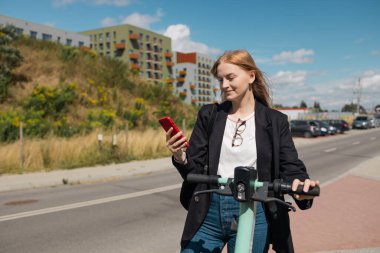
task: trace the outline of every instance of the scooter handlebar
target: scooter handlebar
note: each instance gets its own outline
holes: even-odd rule
[[[187,177],[186,181],[190,183],[200,183],[217,185],[220,177],[219,176],[211,175],[195,174],[191,174],[191,173],[187,175]]]
[[[298,185],[297,190],[295,191],[292,190],[292,185],[289,183],[284,182],[280,180],[275,180],[272,185],[273,185],[273,188],[274,192],[278,193],[287,194],[295,194],[313,196],[319,196],[320,194],[320,187],[318,186],[310,188],[309,189],[307,192],[304,192],[303,189],[304,186],[302,185]]]

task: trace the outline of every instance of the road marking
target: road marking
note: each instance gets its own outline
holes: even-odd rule
[[[134,198],[152,194],[157,193],[168,191],[180,188],[182,184],[174,184],[176,185],[171,185],[153,189],[146,190],[138,192],[131,193],[120,195],[99,199],[81,202],[65,205],[54,207],[37,210],[30,211],[2,216],[0,216],[0,221],[6,221],[18,219],[28,217],[39,215],[52,213],[67,210],[83,207],[91,206],[101,204],[122,200]]]
[[[359,142],[358,140],[357,142],[353,142],[352,145],[356,145],[361,143]]]
[[[325,150],[325,152],[331,152],[336,150],[338,148],[332,148]]]
[[[372,137],[369,139],[374,140],[376,139],[376,137]]]

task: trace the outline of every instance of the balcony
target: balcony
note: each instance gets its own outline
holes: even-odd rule
[[[190,89],[194,90],[196,87],[194,84],[191,84],[190,87]]]
[[[131,69],[134,70],[139,70],[140,68],[138,64],[131,64]]]
[[[138,60],[139,58],[139,54],[137,53],[130,53],[129,56],[130,59],[133,59]]]
[[[198,102],[198,100],[194,98],[190,101],[194,104],[197,102]]]
[[[172,78],[168,78],[165,80],[167,84],[173,84],[173,79]]]
[[[219,88],[214,88],[213,90],[215,93],[219,91]]]
[[[184,76],[186,75],[186,70],[181,70],[180,72],[179,70],[179,75]]]
[[[120,50],[124,50],[125,48],[125,43],[115,43],[114,46],[115,49]]]
[[[164,55],[165,58],[172,58],[173,56],[174,55],[170,52],[165,52]]]
[[[185,78],[183,77],[179,77],[176,79],[178,80],[176,81],[181,83],[185,82]]]
[[[139,36],[138,34],[134,33],[130,34],[129,34],[128,38],[131,40],[138,40]]]
[[[183,99],[186,98],[187,94],[187,92],[183,91],[181,92],[179,92],[180,99],[181,98]]]
[[[173,62],[169,61],[171,62],[166,62],[166,66],[169,67],[170,67],[174,66],[174,62]]]

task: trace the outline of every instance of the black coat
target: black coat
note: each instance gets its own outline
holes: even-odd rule
[[[293,142],[288,123],[287,116],[275,110],[268,108],[256,100],[255,105],[256,142],[257,150],[257,168],[260,181],[272,181],[276,178],[281,178],[288,182],[298,178],[302,181],[309,178],[304,165],[302,161],[298,159],[298,155]],[[186,152],[188,161],[187,165],[181,165],[176,163],[173,158],[173,163],[183,178],[185,179],[188,173],[201,173],[206,162],[207,149],[209,152],[209,175],[216,175],[217,173],[223,136],[228,113],[231,107],[231,102],[225,102],[217,106],[217,113],[210,136],[207,136],[207,128],[210,118],[213,105],[206,105],[201,108],[189,142],[189,147]],[[266,205],[266,216],[269,224],[271,241],[273,248],[276,252],[294,252],[291,236],[288,212],[288,208],[272,202]],[[181,246],[184,247],[192,238],[202,223],[208,211],[210,200],[210,195],[206,194],[202,194],[197,202],[192,198],[188,212],[181,241]],[[306,209],[311,207],[312,201],[295,201],[300,209]],[[275,197],[283,198],[280,195]]]

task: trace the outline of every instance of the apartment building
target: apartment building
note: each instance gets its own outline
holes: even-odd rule
[[[109,27],[80,32],[90,37],[90,47],[101,55],[112,58],[116,58],[128,63],[131,69],[140,75],[140,76],[156,82],[161,82],[172,83],[173,65],[171,47],[171,40],[170,38],[154,32],[128,24]]]
[[[210,71],[214,62],[213,58],[207,55],[195,52],[187,53],[175,52],[174,57],[174,85],[176,94],[187,103],[200,106],[215,102],[220,101],[220,90],[218,82],[212,75]]]
[[[65,45],[77,47],[84,46],[89,46],[90,40],[88,36],[59,29],[50,26],[38,24],[23,20],[5,16],[0,15],[0,25],[11,25],[15,27],[18,34],[23,34],[31,38],[40,39],[40,40],[57,42]]]

